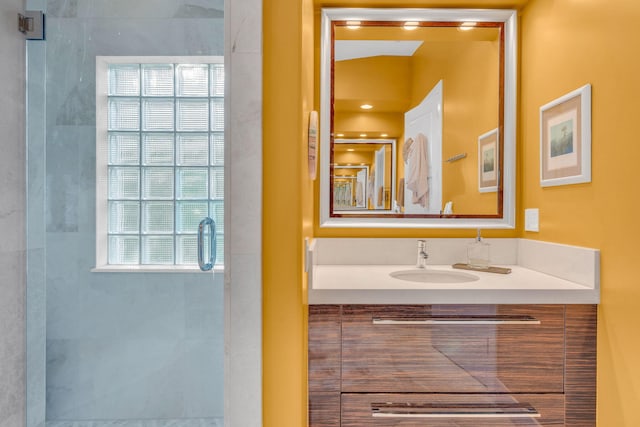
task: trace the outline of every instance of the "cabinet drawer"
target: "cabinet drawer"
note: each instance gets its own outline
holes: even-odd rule
[[[344,306],[342,321],[342,392],[406,393],[410,392],[515,393],[563,392],[564,352],[564,307],[553,305],[529,306],[507,305],[432,305],[428,306]]]
[[[345,393],[341,397],[342,427],[495,427],[518,426],[564,426],[564,398],[563,394],[520,395],[490,394],[456,395],[441,394],[437,395],[423,394],[355,394]]]

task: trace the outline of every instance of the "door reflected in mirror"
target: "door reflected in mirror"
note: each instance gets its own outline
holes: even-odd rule
[[[505,89],[510,100],[516,88],[509,68],[515,59],[507,55],[506,36],[513,42],[514,34],[506,34],[508,20],[514,26],[512,11],[498,11],[502,15],[484,15],[482,11],[466,11],[422,9],[323,9],[323,77],[321,85],[322,111],[330,129],[321,132],[321,147],[329,150],[331,178],[327,192],[330,200],[329,217],[335,218],[376,216],[398,218],[504,218],[505,150],[511,156],[514,140],[513,105],[505,105]],[[495,165],[496,183],[492,192],[481,186],[480,137],[494,130],[497,136]],[[356,186],[348,184],[358,178],[337,178],[345,168],[366,165],[368,169],[364,204],[356,195]],[[356,149],[349,141],[367,139],[368,159],[359,162],[349,159],[349,149]],[[394,140],[393,151],[377,164],[373,139]],[[345,202],[343,195],[347,186],[351,191],[351,198]],[[465,20],[472,12],[480,15],[477,21]],[[384,163],[384,179],[374,177]],[[507,167],[509,175],[513,166],[509,157]],[[409,26],[408,17],[416,18]]]

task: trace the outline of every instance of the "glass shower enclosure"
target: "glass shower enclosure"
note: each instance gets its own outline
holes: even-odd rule
[[[181,99],[172,88],[158,96],[145,92],[154,82],[145,80],[144,58],[136,69],[142,83],[139,88],[126,87],[122,94],[108,90],[114,104],[124,100],[139,122],[119,128],[108,120],[104,133],[114,141],[100,157],[100,112],[96,95],[96,57],[157,58],[224,56],[224,5],[222,0],[167,1],[149,0],[124,1],[102,0],[27,0],[26,8],[46,12],[46,40],[27,42],[27,169],[28,173],[27,216],[27,427],[210,427],[223,425],[224,369],[224,291],[222,275],[198,271],[196,239],[200,220],[210,215],[215,221],[216,232],[208,221],[202,224],[203,234],[217,236],[217,266],[222,264],[223,221],[221,172],[219,131],[214,129],[216,97],[208,93],[206,100],[188,94]],[[205,111],[204,123],[180,123],[180,113],[190,108]],[[169,109],[177,116],[167,128],[154,129],[157,117],[165,117]],[[144,160],[146,143],[167,148],[159,156]],[[104,166],[107,196],[101,203],[100,170]],[[106,265],[99,265],[101,241],[109,252]],[[202,264],[212,263],[206,250],[199,252]],[[212,75],[206,66],[205,81]],[[176,66],[171,58],[164,63]]]

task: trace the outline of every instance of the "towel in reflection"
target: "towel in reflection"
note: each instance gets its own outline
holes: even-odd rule
[[[403,150],[403,155],[406,160],[407,164],[406,178],[407,188],[412,191],[412,203],[427,208],[429,203],[428,197],[429,193],[428,182],[428,176],[429,172],[427,139],[424,134],[420,133],[413,139],[409,138],[410,143],[407,149],[407,142]]]

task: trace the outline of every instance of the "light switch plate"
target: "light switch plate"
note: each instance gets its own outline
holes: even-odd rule
[[[525,209],[525,231],[539,232],[539,209],[535,208]]]

